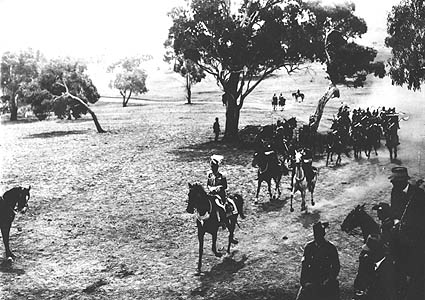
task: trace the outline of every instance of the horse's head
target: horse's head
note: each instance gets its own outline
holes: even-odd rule
[[[256,167],[262,164],[265,156],[263,151],[258,151],[254,153],[252,162],[252,166],[255,167]]]
[[[295,150],[295,154],[294,161],[295,164],[300,164],[302,162],[302,158],[304,154],[303,151],[304,150]]]
[[[30,198],[30,192],[31,186],[30,186],[27,188],[19,187],[17,198],[17,211],[22,212],[20,213],[25,213],[28,208],[28,202]]]
[[[197,208],[199,204],[200,200],[201,200],[207,196],[207,195],[201,184],[197,183],[191,184],[189,182],[189,189],[187,205],[186,211],[189,213],[193,213],[195,208]]]
[[[341,226],[341,230],[347,233],[349,233],[354,229],[360,225],[360,221],[359,218],[364,211],[365,207],[365,204],[361,205],[357,205],[347,216],[344,220]]]

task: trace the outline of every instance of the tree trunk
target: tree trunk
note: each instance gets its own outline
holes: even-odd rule
[[[335,97],[339,98],[340,95],[339,90],[334,84],[331,84],[328,88],[324,95],[319,99],[317,107],[314,115],[311,116],[312,120],[310,124],[310,129],[311,127],[312,132],[317,132],[326,103],[331,99]]]
[[[226,103],[227,103],[226,108],[226,123],[224,136],[224,140],[229,141],[238,141],[238,128],[240,113],[241,106],[237,102],[237,89],[239,81],[240,75],[239,73],[232,73],[225,87],[224,86],[225,91]]]
[[[125,107],[127,106],[126,97],[125,95],[121,96],[123,97],[122,106]]]
[[[17,121],[17,113],[18,109],[16,101],[15,97],[16,98],[15,94],[12,94],[9,101],[10,115],[10,121]]]
[[[102,128],[95,114],[89,107],[85,102],[78,97],[71,94],[71,93],[68,92],[64,94],[64,96],[68,96],[75,100],[79,101],[82,105],[86,107],[87,110],[91,115],[95,124],[96,128],[98,133],[105,133],[106,131],[102,129]]]
[[[188,72],[186,75],[186,84],[187,98],[186,96],[187,100],[187,104],[191,104],[191,88],[190,75]]]

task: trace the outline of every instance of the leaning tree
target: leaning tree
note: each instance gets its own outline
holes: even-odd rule
[[[329,99],[336,94],[336,84],[343,83],[350,76],[362,79],[369,70],[356,64],[367,65],[374,57],[375,52],[369,48],[360,46],[352,42],[348,42],[346,38],[359,36],[367,30],[364,21],[353,15],[354,5],[323,8],[318,2],[310,3],[299,0],[244,0],[236,13],[230,7],[230,1],[214,0],[193,0],[187,10],[179,9],[180,13],[173,16],[173,24],[169,31],[169,37],[173,39],[175,53],[196,62],[204,71],[214,76],[224,92],[223,98],[226,103],[226,116],[225,139],[237,139],[240,112],[246,98],[259,84],[276,70],[283,68],[290,74],[298,70],[307,62],[318,61],[328,64],[328,70],[331,86],[324,97]],[[320,122],[319,113],[316,117],[316,123]],[[322,108],[326,102],[321,100]]]
[[[94,104],[99,100],[100,96],[95,86],[89,77],[86,72],[86,66],[80,62],[69,59],[58,59],[51,61],[41,70],[38,81],[40,93],[48,92],[46,99],[50,99],[54,112],[58,117],[62,117],[71,114],[75,117],[77,117],[88,112],[92,117],[98,132],[102,133],[106,132],[102,128],[93,110],[89,107],[89,103]],[[39,95],[33,98],[34,101],[39,100]]]
[[[331,6],[323,6],[318,2],[307,2],[303,3],[303,7],[314,15],[315,21],[311,29],[312,34],[315,38],[313,42],[315,46],[314,50],[317,55],[316,60],[327,66],[326,67],[327,78],[329,79],[329,85],[324,95],[320,98],[315,112],[310,119],[310,126],[312,133],[316,132],[319,126],[325,105],[331,98],[340,96],[339,85],[358,87],[362,87],[368,75],[372,73],[381,78],[385,75],[384,62],[374,62],[377,52],[375,49],[357,44],[356,39],[360,38],[367,30],[367,26],[364,20],[355,15],[355,5],[352,3],[347,3]]]

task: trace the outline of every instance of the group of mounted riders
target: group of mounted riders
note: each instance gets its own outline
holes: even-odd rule
[[[372,149],[377,156],[377,150],[381,143],[381,139],[385,138],[386,142],[386,146],[389,150],[390,154],[390,159],[397,159],[397,147],[399,144],[398,132],[399,126],[399,117],[394,108],[385,109],[385,107],[371,111],[369,108],[364,109],[360,108],[353,110],[350,119],[350,110],[347,105],[343,105],[339,109],[336,117],[331,126],[331,131],[328,135],[328,153],[335,153],[339,155],[344,152],[348,153],[348,148],[352,146],[354,153],[354,157],[357,159],[361,157],[362,150],[369,159]]]
[[[422,180],[411,180],[405,167],[394,167],[389,178],[393,186],[389,202],[383,202],[373,205],[372,210],[376,210],[380,225],[365,211],[365,204],[359,205],[349,213],[341,225],[341,230],[351,234],[355,228],[360,227],[365,243],[360,251],[359,258],[358,272],[354,282],[355,300],[408,300],[425,299],[425,218],[425,188]]]

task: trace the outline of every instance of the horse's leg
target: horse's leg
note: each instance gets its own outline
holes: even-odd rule
[[[231,244],[238,244],[238,242],[235,238],[234,240],[234,232],[236,225],[236,219],[232,216],[230,221],[229,224],[229,235],[228,242],[227,253],[230,254],[230,250]]]
[[[387,148],[388,148],[390,155],[390,160],[393,160],[392,148],[388,146]]]
[[[9,257],[13,259],[16,257],[12,252],[10,249],[9,243],[10,233],[11,223],[3,225],[2,224],[1,230],[6,253],[6,258],[10,258]]]
[[[340,165],[341,163],[341,153],[338,153],[337,160],[336,161],[336,165]]]
[[[261,179],[258,179],[258,183],[256,195],[256,202],[258,202],[258,198],[261,186],[262,181],[259,180]]]
[[[202,230],[198,229],[198,233],[199,249],[198,267],[197,270],[198,274],[201,273],[202,262],[203,248],[204,240],[204,236],[205,232]]]
[[[212,233],[212,250],[216,257],[221,257],[222,255],[223,254],[219,252],[218,253],[216,244],[217,240],[217,231],[214,232],[216,233]]]
[[[397,146],[395,146],[394,149],[394,159],[397,159]]]
[[[314,206],[315,204],[313,196],[314,188],[314,186],[312,186],[310,191],[311,195],[311,205]]]
[[[329,150],[327,154],[326,166],[328,166],[328,165],[330,154]]]
[[[270,200],[270,202],[273,198],[271,190],[271,179],[269,179],[268,181],[267,179],[268,189]]]
[[[294,211],[293,206],[293,199],[295,192],[295,187],[293,181],[292,184],[291,194],[290,203],[290,212],[293,212]]]
[[[305,211],[306,210],[305,195],[306,195],[305,190],[303,190],[302,188],[300,189],[302,201],[301,204],[301,211]]]

